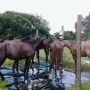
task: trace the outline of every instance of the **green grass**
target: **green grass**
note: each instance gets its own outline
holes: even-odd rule
[[[81,90],[90,90],[90,81],[88,81],[86,82],[81,84]],[[64,89],[67,90],[76,90],[76,85],[72,85],[70,88]]]
[[[14,62],[14,60],[6,59],[3,65],[4,66],[12,65]]]
[[[3,81],[2,81],[0,76],[0,90],[7,90],[9,89],[6,87],[4,86],[10,83],[5,80]]]

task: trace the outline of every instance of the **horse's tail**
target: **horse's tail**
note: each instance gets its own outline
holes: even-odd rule
[[[54,49],[55,47],[55,56],[57,66],[59,64],[60,64],[63,58],[63,47],[60,43],[59,45],[57,44],[56,43]]]
[[[6,58],[6,55],[5,57],[6,53],[6,47],[5,43],[0,43],[0,66],[3,64]]]

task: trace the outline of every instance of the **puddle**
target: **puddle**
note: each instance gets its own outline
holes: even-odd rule
[[[65,90],[65,88],[67,88],[71,86],[73,84],[75,84],[75,74],[73,73],[62,70],[63,71],[57,71],[58,74],[59,72],[60,77],[59,81],[57,77],[56,78],[55,70],[52,70],[52,76],[53,74],[52,79],[52,81],[49,80],[48,69],[49,64],[47,63],[46,65],[44,61],[42,63],[42,60],[40,65],[33,65],[34,69],[34,73],[32,75],[32,71],[33,70],[29,69],[29,76],[28,80],[24,78],[23,73],[22,71],[19,71],[20,74],[16,74],[12,73],[12,68],[11,66],[1,67],[0,70],[3,75],[4,75],[5,81],[6,79],[9,83],[10,81],[10,84],[6,85],[9,90]],[[81,82],[84,82],[88,80],[86,77],[82,77],[81,80]]]

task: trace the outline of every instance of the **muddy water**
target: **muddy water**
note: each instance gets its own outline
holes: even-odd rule
[[[26,79],[25,79],[23,75],[23,72],[21,70],[23,69],[20,69],[19,74],[13,73],[12,72],[12,68],[11,66],[1,67],[0,69],[1,73],[3,73],[5,80],[6,80],[11,83],[5,86],[10,90],[65,90],[65,88],[67,88],[71,86],[73,84],[75,84],[75,74],[73,73],[62,70],[63,71],[57,71],[57,73],[55,73],[55,70],[52,70],[52,81],[49,80],[48,69],[48,64],[46,68],[44,64],[40,66],[35,65],[33,66],[34,68],[34,74],[31,69],[29,69],[29,73],[28,77],[30,78]],[[84,82],[88,80],[87,78],[83,77],[82,77],[81,81]],[[60,79],[58,79],[56,74],[59,73],[60,77]]]

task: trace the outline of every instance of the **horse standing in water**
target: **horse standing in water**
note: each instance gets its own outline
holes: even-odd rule
[[[29,66],[32,58],[34,56],[36,49],[37,46],[45,39],[47,38],[45,37],[39,37],[33,40],[28,42],[24,42],[23,44],[23,42],[19,43],[6,43],[4,42],[0,44],[0,66],[3,64],[7,57],[8,58],[12,60],[19,60],[26,59],[25,64],[24,73],[25,77],[28,77]]]
[[[59,69],[59,66],[63,56],[63,46],[61,42],[53,35],[52,37],[52,41],[53,41],[50,45],[51,50],[50,51],[50,65],[49,69],[50,79],[52,79],[52,77],[51,72],[52,68]],[[58,78],[60,78],[59,74],[58,76],[57,74]],[[54,68],[54,66],[55,66],[55,67]]]
[[[1,39],[0,42],[1,44],[5,39],[6,41],[9,37],[9,35],[7,35]],[[2,80],[4,80],[3,74],[0,72],[0,77],[1,75]]]
[[[29,35],[20,39],[9,40],[5,40],[4,43],[9,43],[7,44],[12,43],[18,43],[26,41],[29,41],[33,39],[32,35]],[[13,68],[13,72],[16,72],[14,70],[16,65],[16,70],[18,74],[18,66],[19,60],[14,60]]]
[[[75,63],[75,67],[77,67],[77,41],[65,40],[62,41],[64,46],[68,48],[69,48]],[[89,41],[83,42],[81,42],[81,57],[87,57],[87,55],[90,59],[90,49],[89,51],[90,47],[90,39]]]

